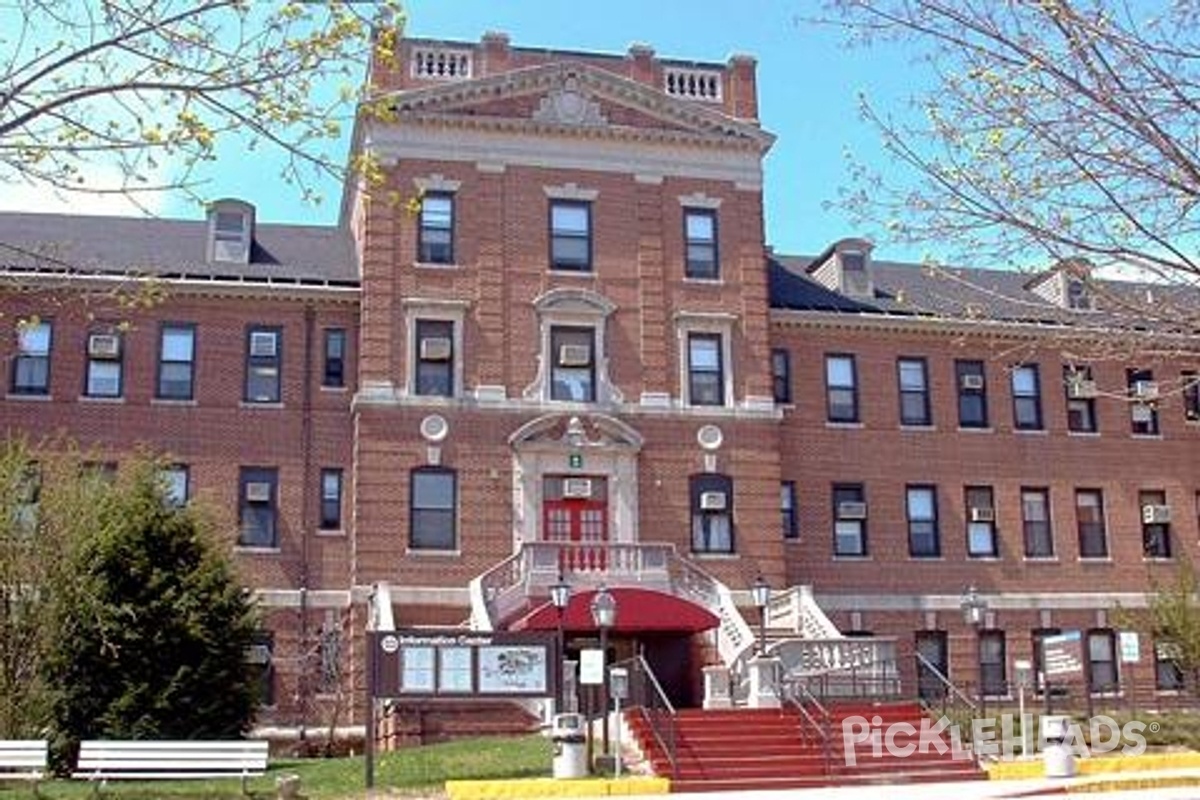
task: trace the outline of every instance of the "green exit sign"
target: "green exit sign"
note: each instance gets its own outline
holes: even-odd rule
[[[572,469],[583,469],[583,457],[581,453],[569,453],[569,467]]]

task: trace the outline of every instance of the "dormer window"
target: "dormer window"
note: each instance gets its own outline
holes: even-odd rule
[[[874,287],[870,257],[872,245],[868,240],[852,238],[842,240],[833,245],[823,256],[817,258],[807,270],[813,279],[828,289],[856,299],[870,300],[874,298]]]
[[[1089,311],[1093,309],[1092,298],[1085,281],[1077,277],[1071,276],[1066,276],[1066,307],[1073,310]]]
[[[209,212],[209,260],[215,262],[237,263],[244,264],[249,263],[250,251],[253,239],[254,217],[254,207],[246,203],[234,200],[221,200],[214,203]]]

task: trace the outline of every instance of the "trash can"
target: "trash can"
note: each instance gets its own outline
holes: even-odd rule
[[[1066,743],[1070,736],[1071,719],[1067,716],[1042,716],[1041,721],[1043,738],[1045,742],[1043,753],[1044,775],[1048,778],[1070,778],[1076,775],[1074,752]]]
[[[554,745],[554,750],[552,774],[555,779],[587,778],[588,773],[585,730],[582,715],[575,713],[556,714],[552,722],[550,734]]]

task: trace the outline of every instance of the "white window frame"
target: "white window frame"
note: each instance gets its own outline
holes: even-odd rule
[[[407,358],[405,373],[404,395],[426,402],[444,402],[465,395],[464,374],[464,323],[469,303],[465,301],[424,298],[409,298],[402,301],[405,319],[406,350]],[[438,395],[417,395],[416,390],[417,366],[419,358],[419,345],[416,334],[417,320],[450,322],[453,328],[452,352],[453,356],[453,391],[449,397]]]
[[[524,399],[560,407],[564,405],[611,405],[623,402],[623,395],[612,381],[609,366],[607,346],[607,330],[609,319],[618,306],[592,290],[559,287],[546,292],[534,300],[533,305],[537,315],[539,344],[537,373],[534,380],[523,392]],[[552,351],[551,330],[558,327],[591,328],[594,332],[592,357],[594,373],[594,401],[587,403],[552,399],[552,377],[555,355]]]
[[[736,405],[732,340],[734,327],[738,318],[735,314],[716,312],[684,312],[676,313],[678,367],[677,376],[681,406],[706,411],[723,408],[732,408]],[[689,336],[693,334],[715,334],[721,336],[721,350],[723,389],[723,403],[719,405],[693,405],[690,395],[690,361]]]

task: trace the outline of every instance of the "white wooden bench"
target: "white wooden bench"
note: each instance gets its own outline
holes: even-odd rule
[[[243,794],[247,791],[248,778],[264,775],[267,766],[269,742],[265,741],[124,741],[92,740],[82,742],[75,770],[72,774],[73,778],[104,782],[111,780],[179,780],[241,777]]]
[[[48,749],[48,742],[44,740],[0,740],[0,780],[17,779],[25,779],[37,782],[43,778],[47,767]]]

